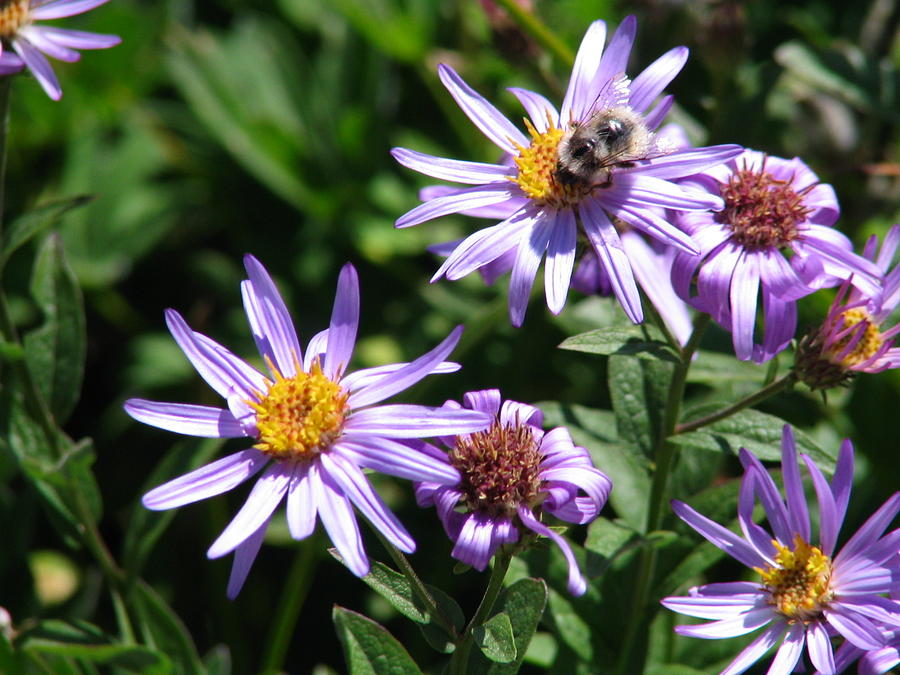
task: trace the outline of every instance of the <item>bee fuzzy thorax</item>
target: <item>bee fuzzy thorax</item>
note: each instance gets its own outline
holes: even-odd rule
[[[647,158],[652,144],[652,135],[640,114],[625,105],[596,111],[585,120],[572,122],[557,147],[557,165],[555,176],[558,181],[567,185],[595,186],[610,182],[613,167],[626,166],[635,161]]]

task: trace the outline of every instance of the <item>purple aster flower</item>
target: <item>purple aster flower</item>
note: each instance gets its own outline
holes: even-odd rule
[[[235,552],[227,596],[236,597],[260,548],[270,516],[286,496],[287,523],[293,539],[302,540],[314,531],[317,515],[351,572],[361,577],[370,570],[354,512],[354,505],[395,547],[410,553],[416,548],[411,536],[375,493],[361,469],[367,468],[408,479],[454,484],[460,479],[456,469],[409,447],[398,440],[480,431],[493,421],[485,412],[397,404],[375,405],[435,372],[453,372],[459,365],[444,362],[462,334],[459,326],[441,344],[415,361],[347,372],[356,339],[359,311],[359,293],[357,273],[349,263],[341,270],[330,326],[312,338],[303,353],[287,309],[267,271],[249,254],[244,261],[249,278],[241,284],[244,306],[255,341],[270,374],[264,374],[206,336],[191,330],[177,311],[167,309],[166,320],[173,337],[205,381],[226,400],[228,409],[134,399],[127,401],[124,408],[136,420],[174,432],[203,437],[253,438],[253,445],[153,489],[142,498],[147,509],[170,509],[227,492],[262,471],[242,508],[208,550],[209,559]]]
[[[877,237],[873,235],[868,241],[863,254],[866,259],[875,263],[884,275],[884,286],[873,296],[851,287],[852,280],[843,283],[821,327],[802,339],[798,347],[795,370],[799,378],[813,389],[825,389],[847,383],[857,372],[876,373],[887,369],[900,367],[900,347],[894,347],[894,338],[900,331],[900,324],[883,331],[879,328],[900,303],[900,265],[888,271],[900,241],[900,226],[894,226],[888,233],[878,254]]]
[[[661,604],[678,613],[714,621],[705,624],[676,626],[676,632],[687,636],[712,639],[740,636],[763,627],[763,632],[722,671],[723,675],[734,675],[745,671],[773,647],[781,642],[770,668],[770,675],[791,674],[806,648],[813,666],[826,675],[837,673],[831,638],[840,636],[862,651],[881,649],[885,645],[884,627],[900,628],[900,604],[884,595],[900,588],[900,577],[894,560],[900,543],[900,529],[882,535],[900,510],[900,492],[894,493],[834,555],[835,547],[849,501],[853,472],[853,448],[848,439],[842,445],[831,484],[807,455],[802,455],[817,496],[820,523],[818,543],[813,545],[808,507],[800,476],[792,432],[785,426],[782,442],[782,469],[786,499],[782,498],[773,480],[758,459],[742,448],[740,457],[745,470],[739,498],[738,517],[744,538],[701,515],[682,502],[673,500],[673,511],[703,537],[760,575],[760,581],[714,583],[690,589],[689,596],[664,598]],[[753,521],[753,510],[756,497],[765,509],[771,533]]]
[[[107,2],[108,0],[6,0],[0,4],[0,76],[16,72],[26,65],[52,100],[59,100],[62,95],[62,90],[54,72],[44,54],[62,61],[73,62],[81,59],[77,49],[102,49],[112,47],[122,42],[118,36],[101,34],[36,25],[35,21],[56,19],[81,14]],[[11,54],[3,51],[10,47],[16,54]]]
[[[541,521],[542,511],[568,522],[583,524],[595,519],[606,501],[612,486],[610,479],[593,466],[588,451],[574,444],[567,430],[560,427],[545,433],[541,428],[543,417],[541,411],[530,405],[509,400],[501,402],[499,389],[468,392],[464,397],[464,407],[451,400],[444,405],[447,410],[470,409],[490,414],[494,422],[487,430],[442,438],[448,452],[422,442],[418,447],[458,471],[459,478],[453,485],[428,480],[415,483],[418,505],[425,507],[434,505],[448,535],[454,542],[453,557],[480,570],[484,569],[499,547],[518,542],[523,535],[549,537],[560,547],[569,565],[568,589],[574,596],[585,593],[586,582],[579,570],[571,548],[563,537]]]
[[[732,335],[736,355],[742,360],[766,361],[785,348],[795,334],[797,319],[796,301],[818,288],[836,285],[852,275],[852,284],[872,296],[880,290],[880,272],[873,263],[854,253],[850,241],[831,227],[840,213],[833,187],[819,183],[817,176],[798,158],[787,160],[748,150],[738,157],[681,182],[724,199],[726,208],[719,212],[685,212],[678,214],[678,222],[700,247],[700,255],[678,252],[673,273],[673,283],[678,293],[697,309],[709,314]],[[762,299],[765,333],[761,344],[753,344],[759,295]],[[789,249],[794,253],[790,260],[782,252]]]
[[[863,675],[880,675],[889,671],[900,663],[900,629],[885,629],[883,631],[886,646],[879,649],[867,651],[860,649],[848,641],[843,644],[835,651],[835,662],[836,672],[841,673],[859,658],[858,674]],[[894,565],[897,575],[900,576],[900,556],[896,556]],[[900,600],[900,591],[891,595],[896,600]]]
[[[654,134],[674,101],[669,95],[652,104],[683,67],[689,51],[683,46],[668,51],[632,81],[623,75],[637,31],[634,17],[625,18],[604,50],[606,23],[596,20],[587,31],[578,52],[565,98],[559,111],[543,96],[523,89],[511,88],[529,115],[527,137],[483,97],[474,92],[449,65],[439,65],[439,77],[461,108],[484,134],[512,158],[512,163],[489,164],[440,158],[397,147],[391,154],[403,165],[430,176],[473,186],[452,191],[428,200],[399,218],[397,227],[412,226],[448,214],[499,206],[502,222],[475,232],[458,245],[432,278],[458,279],[514,251],[509,300],[511,323],[521,325],[540,261],[546,254],[545,289],[549,310],[558,314],[564,306],[575,261],[579,232],[591,244],[610,280],[615,294],[631,320],[639,323],[643,316],[632,268],[611,218],[616,217],[666,244],[694,254],[699,250],[690,237],[656,213],[658,209],[701,211],[722,208],[722,198],[675,185],[672,179],[688,176],[736,155],[741,149],[734,145],[676,150]]]

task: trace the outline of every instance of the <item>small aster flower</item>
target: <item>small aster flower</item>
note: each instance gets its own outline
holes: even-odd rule
[[[356,271],[349,263],[341,270],[330,326],[310,339],[304,356],[286,307],[268,273],[253,256],[244,257],[248,277],[241,286],[245,310],[258,349],[269,371],[267,376],[203,334],[194,332],[174,309],[166,312],[167,325],[179,346],[207,383],[227,401],[227,409],[134,399],[125,402],[126,411],[137,420],[170,431],[201,437],[252,438],[254,445],[155,488],[144,496],[143,504],[154,511],[173,508],[225,493],[261,472],[243,507],[211,546],[207,557],[215,558],[234,552],[235,556],[227,592],[232,599],[237,595],[259,550],[272,513],[285,496],[288,527],[293,538],[300,540],[312,534],[318,516],[348,568],[359,577],[368,573],[369,565],[354,512],[354,505],[396,548],[412,553],[416,543],[373,490],[361,469],[367,468],[404,478],[450,485],[460,480],[456,469],[405,445],[398,440],[479,431],[491,423],[492,417],[482,412],[397,404],[375,405],[435,372],[453,372],[459,365],[444,362],[461,335],[461,327],[453,331],[440,345],[413,362],[346,372],[355,344],[359,313],[359,291]]]
[[[724,199],[726,208],[716,213],[704,212],[678,213],[678,222],[700,247],[700,255],[678,252],[673,271],[673,283],[677,292],[694,307],[711,315],[720,325],[731,331],[736,355],[742,360],[767,361],[786,347],[794,335],[797,323],[796,301],[822,287],[833,286],[853,276],[852,284],[872,296],[880,290],[880,270],[871,262],[853,252],[850,241],[831,227],[840,213],[832,186],[819,183],[818,178],[798,157],[788,161],[748,149],[738,157],[681,182]],[[766,330],[761,344],[754,345],[754,331],[757,318],[758,296],[762,298]],[[785,258],[784,250],[792,250],[793,258]],[[696,272],[696,290],[691,291]]]
[[[821,327],[801,340],[798,346],[795,370],[800,380],[813,389],[823,389],[846,384],[858,372],[875,373],[888,369],[900,367],[900,347],[894,347],[894,338],[900,331],[900,324],[882,332],[881,325],[900,304],[900,265],[888,271],[900,241],[900,226],[894,226],[888,233],[880,252],[876,257],[877,237],[871,237],[864,251],[864,257],[875,263],[884,274],[884,287],[873,297],[851,287],[850,280],[843,283]]]
[[[453,467],[461,478],[453,484],[424,481],[415,483],[418,505],[425,507],[434,505],[448,535],[454,542],[453,557],[481,571],[501,546],[519,542],[521,537],[539,535],[552,539],[562,550],[569,566],[568,589],[574,595],[583,594],[587,587],[570,547],[564,538],[541,521],[542,511],[568,522],[583,524],[596,518],[606,501],[612,486],[610,479],[593,466],[588,451],[574,444],[567,430],[560,427],[545,433],[541,428],[543,416],[540,410],[527,404],[502,399],[498,389],[468,392],[464,397],[464,407],[451,400],[444,405],[448,410],[471,409],[490,414],[494,422],[487,430],[442,438],[448,452],[424,443],[418,445],[423,451]]]
[[[682,502],[673,501],[674,512],[709,541],[759,574],[760,581],[714,583],[690,589],[689,596],[664,598],[661,604],[678,613],[714,621],[709,623],[677,626],[675,631],[686,636],[713,639],[738,636],[763,628],[763,633],[744,649],[721,674],[732,675],[743,672],[781,642],[768,672],[772,675],[791,674],[806,649],[813,666],[826,675],[837,673],[831,639],[839,636],[864,652],[884,647],[884,627],[900,628],[900,603],[884,596],[900,587],[900,577],[893,560],[900,545],[900,528],[883,535],[900,510],[900,492],[894,493],[834,555],[836,544],[849,500],[853,471],[853,450],[849,440],[843,442],[831,484],[807,455],[802,455],[817,496],[820,522],[818,542],[813,544],[808,508],[799,471],[792,431],[785,425],[782,443],[782,468],[786,500],[781,497],[774,482],[758,459],[742,448],[740,457],[745,470],[739,498],[738,517],[744,538],[701,515]],[[753,521],[753,508],[757,497],[764,508],[772,534]]]
[[[558,314],[564,306],[575,261],[579,233],[591,244],[611,281],[615,295],[632,321],[640,322],[643,316],[632,267],[610,217],[616,217],[666,244],[694,254],[699,250],[690,237],[656,213],[659,208],[683,211],[718,209],[724,205],[720,197],[678,186],[671,180],[695,173],[738,154],[741,148],[733,145],[677,150],[654,134],[674,102],[670,95],[651,105],[683,67],[689,51],[684,47],[672,48],[632,81],[623,75],[635,37],[636,21],[630,16],[618,27],[605,51],[606,23],[598,20],[591,25],[580,46],[565,98],[559,111],[542,95],[522,89],[510,89],[528,113],[526,136],[483,97],[470,88],[449,65],[439,65],[439,77],[461,108],[483,133],[513,159],[511,163],[488,164],[440,158],[397,147],[391,153],[402,165],[433,177],[471,185],[427,200],[398,219],[397,227],[408,227],[448,214],[495,207],[508,214],[499,224],[477,231],[459,244],[432,278],[456,280],[514,250],[509,300],[511,323],[521,325],[540,262],[546,253],[545,289],[549,310]]]
[[[102,49],[112,47],[122,42],[118,36],[93,33],[47,26],[36,25],[34,21],[51,20],[81,14],[109,1],[105,0],[0,0],[0,75],[9,74],[27,66],[51,99],[58,100],[62,97],[62,90],[54,72],[44,54],[62,61],[73,62],[81,59],[77,49]],[[15,55],[3,51],[11,47]]]

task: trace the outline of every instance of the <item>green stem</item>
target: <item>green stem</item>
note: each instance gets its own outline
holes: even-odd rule
[[[372,529],[376,534],[410,584],[413,592],[423,604],[426,612],[449,636],[456,638],[458,634],[456,629],[452,622],[439,607],[424,583],[415,572],[405,555],[384,537],[382,533],[373,527]]]
[[[646,519],[645,534],[659,528],[662,519],[669,476],[674,459],[676,446],[667,440],[674,434],[681,407],[686,381],[693,356],[710,321],[710,315],[700,314],[695,319],[693,332],[688,342],[681,351],[681,361],[675,367],[670,384],[660,429],[656,438],[654,454],[656,465],[653,475]],[[655,570],[657,555],[656,549],[651,546],[644,546],[640,553],[635,591],[616,670],[620,674],[642,671],[642,658],[632,653],[642,629],[647,625],[644,615]]]
[[[9,123],[11,76],[0,77],[0,245],[4,244],[3,231],[3,224],[5,197],[5,183],[7,159],[7,144]]]
[[[539,44],[551,53],[563,63],[570,67],[574,64],[575,55],[569,47],[551,30],[531,12],[525,9],[514,0],[494,0],[496,4],[504,9],[514,21]]]
[[[494,563],[488,586],[478,608],[466,628],[451,658],[446,672],[450,675],[464,675],[467,671],[469,656],[473,642],[473,631],[485,621],[492,610],[499,594],[503,587],[503,582],[510,564],[511,555],[499,552],[494,558]]]
[[[265,649],[260,673],[274,673],[283,672],[283,667],[288,648],[294,635],[295,627],[309,590],[313,576],[311,572],[315,563],[317,547],[309,545],[299,547],[281,594],[281,599],[275,614],[274,626],[270,633],[269,639]]]
[[[754,393],[727,407],[717,412],[690,422],[680,424],[675,427],[675,434],[687,433],[719,421],[756,404],[788,388],[798,380],[793,371],[773,382]]]

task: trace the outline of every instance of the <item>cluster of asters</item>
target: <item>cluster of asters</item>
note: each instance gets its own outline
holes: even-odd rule
[[[509,306],[512,323],[521,325],[541,260],[546,256],[544,281],[548,307],[560,313],[570,288],[615,295],[631,321],[643,320],[638,283],[679,341],[686,342],[690,329],[689,307],[708,314],[730,332],[738,358],[764,362],[788,346],[797,328],[796,301],[822,287],[841,286],[823,325],[800,341],[796,375],[814,389],[836,386],[858,371],[875,372],[900,365],[900,352],[891,341],[900,328],[880,329],[900,301],[900,267],[890,268],[900,240],[900,227],[892,228],[881,247],[872,238],[860,256],[833,226],[840,214],[835,194],[799,159],[786,160],[732,145],[693,148],[679,127],[662,124],[674,100],[662,93],[688,59],[685,47],[671,49],[632,80],[625,75],[637,25],[629,16],[606,41],[606,23],[593,23],[582,42],[561,108],[534,92],[512,89],[528,115],[525,134],[446,66],[438,68],[441,80],[469,118],[504,154],[496,165],[447,159],[398,148],[393,157],[415,171],[472,187],[423,189],[421,204],[396,221],[403,228],[456,212],[500,221],[461,240],[435,247],[447,257],[433,278],[457,279],[477,270],[490,282],[510,270]],[[166,430],[200,437],[247,438],[248,447],[153,489],[142,500],[149,509],[169,509],[225,493],[256,476],[245,503],[207,552],[210,559],[234,553],[228,596],[236,597],[249,572],[277,506],[284,502],[289,533],[298,541],[311,535],[319,519],[349,570],[362,577],[370,568],[356,518],[357,511],[399,551],[413,552],[415,540],[372,488],[364,469],[413,480],[418,504],[435,507],[459,560],[482,570],[499,550],[516,551],[540,536],[554,541],[568,562],[568,590],[577,596],[588,587],[569,542],[544,521],[549,516],[580,525],[597,518],[613,485],[563,427],[544,432],[538,408],[502,398],[498,390],[473,391],[440,407],[383,403],[430,374],[454,372],[460,365],[446,360],[463,331],[459,327],[434,349],[413,361],[349,372],[359,317],[359,283],[351,264],[341,270],[330,324],[302,347],[286,307],[269,273],[249,255],[241,291],[249,326],[266,369],[262,372],[210,338],[192,330],[175,310],[165,312],[171,334],[202,377],[225,401],[224,408],[130,399],[124,408],[135,419]],[[814,539],[791,431],[786,426],[782,443],[785,498],[758,459],[744,450],[738,516],[742,537],[675,500],[673,511],[706,539],[754,571],[757,580],[703,585],[662,601],[669,609],[713,622],[676,628],[683,635],[705,638],[731,637],[763,630],[722,673],[741,673],[777,645],[769,673],[793,672],[806,651],[816,672],[832,675],[859,661],[861,673],[884,673],[900,661],[900,529],[884,533],[900,511],[900,493],[896,493],[835,552],[849,501],[853,472],[853,446],[843,443],[831,483],[807,455],[802,456],[816,495],[820,533]],[[113,47],[119,38],[34,24],[84,12],[107,0],[0,0],[0,76],[28,68],[51,98],[59,99],[62,90],[44,54],[68,62],[80,58],[76,50]],[[757,500],[767,514],[768,531],[752,518]],[[758,322],[764,325],[762,340],[754,339]]]

